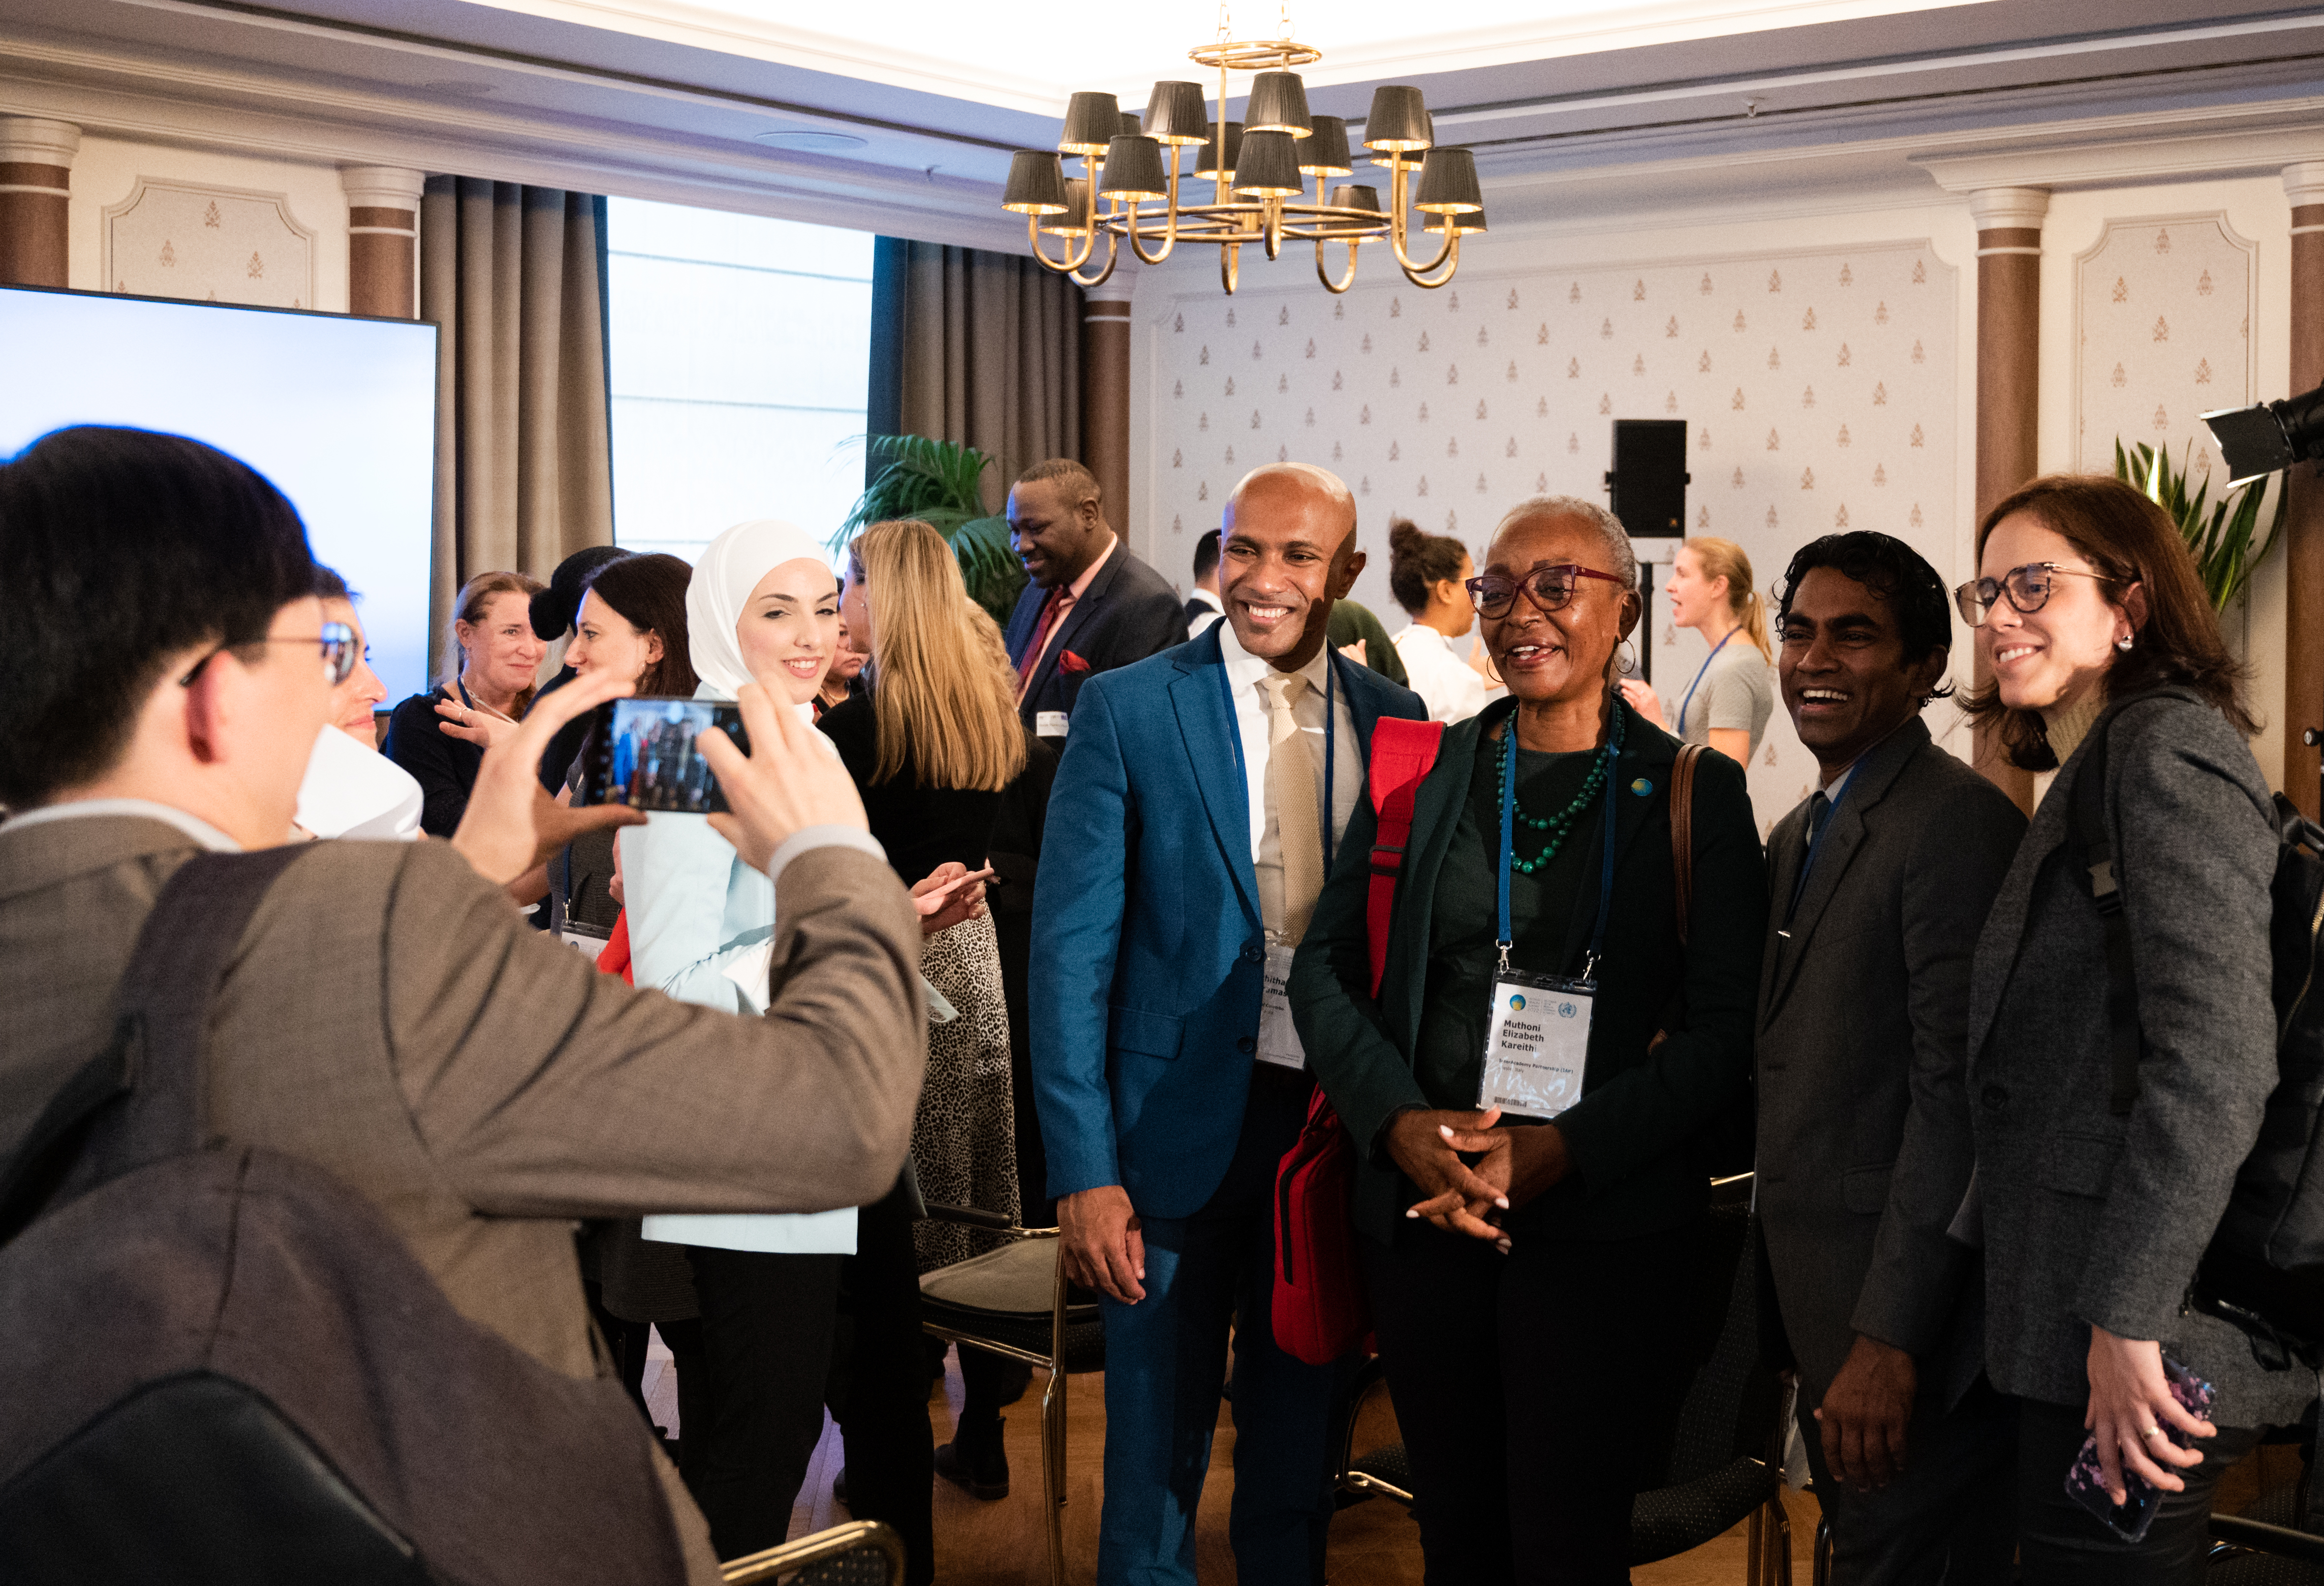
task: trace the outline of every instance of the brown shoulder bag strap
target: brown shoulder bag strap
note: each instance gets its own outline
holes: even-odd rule
[[[1682,948],[1688,943],[1692,885],[1692,803],[1696,767],[1704,746],[1686,744],[1680,749],[1674,763],[1670,790],[1670,821],[1674,876],[1677,933]]]

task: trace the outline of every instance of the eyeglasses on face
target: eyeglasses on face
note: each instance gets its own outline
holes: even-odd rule
[[[2004,599],[2020,614],[2031,614],[2043,608],[2054,590],[2054,578],[2061,576],[2088,578],[2109,584],[2118,581],[2105,574],[2062,567],[2052,562],[2036,562],[2010,568],[1998,579],[1986,577],[1961,584],[1954,592],[1957,605],[1965,622],[1973,629],[1983,626],[1991,609]]]
[[[272,638],[220,646],[202,657],[179,681],[181,687],[190,687],[213,658],[228,650],[241,650],[255,644],[317,645],[319,650],[327,681],[332,687],[343,683],[353,674],[360,651],[350,626],[335,622],[324,623],[318,638]]]
[[[1466,580],[1464,585],[1479,614],[1496,620],[1507,614],[1521,589],[1535,608],[1547,614],[1568,605],[1582,578],[1592,578],[1621,586],[1624,581],[1616,576],[1572,563],[1536,567],[1517,579],[1490,573]]]

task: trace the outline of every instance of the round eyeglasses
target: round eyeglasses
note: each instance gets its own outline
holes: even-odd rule
[[[1990,610],[2004,599],[2020,614],[2030,614],[2043,609],[2053,592],[2053,579],[2059,576],[2088,578],[2111,584],[2118,581],[2108,575],[2062,567],[2055,563],[2041,562],[2023,565],[2007,570],[2000,578],[1979,578],[1959,586],[1954,592],[1957,606],[1965,622],[1973,629],[1984,626]]]
[[[1581,579],[1590,577],[1622,586],[1622,578],[1573,563],[1538,567],[1518,578],[1489,574],[1471,578],[1464,585],[1479,614],[1497,621],[1509,611],[1520,589],[1536,609],[1547,614],[1569,604]]]
[[[239,643],[222,645],[203,656],[179,681],[181,687],[191,687],[210,660],[222,651],[268,644],[312,645],[318,646],[327,685],[334,687],[345,682],[352,674],[361,651],[349,625],[333,622],[324,623],[317,638],[268,638]]]

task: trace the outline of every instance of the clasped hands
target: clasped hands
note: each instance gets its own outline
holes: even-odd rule
[[[1397,1114],[1389,1122],[1386,1145],[1390,1156],[1424,1197],[1407,1211],[1408,1217],[1425,1219],[1439,1228],[1491,1242],[1505,1255],[1510,1248],[1509,1237],[1497,1221],[1500,1214],[1523,1204],[1561,1182],[1572,1167],[1562,1134],[1554,1124],[1501,1127],[1499,1108],[1480,1111],[1411,1109]],[[1463,1153],[1478,1156],[1474,1166],[1462,1160]]]

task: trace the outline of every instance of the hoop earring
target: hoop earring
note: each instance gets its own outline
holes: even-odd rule
[[[1638,658],[1634,643],[1625,639],[1618,647],[1615,659],[1618,676],[1628,677],[1635,675],[1638,669]]]

